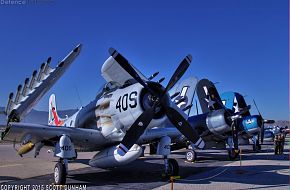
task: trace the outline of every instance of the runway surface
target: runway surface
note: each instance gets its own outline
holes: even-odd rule
[[[273,150],[273,144],[262,146],[263,150],[259,153],[255,153],[251,150],[251,146],[242,146],[242,163],[238,160],[234,161],[227,160],[227,151],[215,150],[202,150],[198,151],[198,161],[194,163],[187,163],[184,158],[185,150],[174,151],[171,157],[177,159],[180,166],[180,178],[173,184],[175,189],[266,189],[288,189],[289,179],[289,145],[286,147],[284,155],[274,155]],[[89,153],[78,153],[78,159],[69,164],[69,174],[67,180],[67,184],[72,185],[86,185],[87,189],[171,189],[171,184],[167,181],[162,180],[161,175],[164,167],[163,162],[160,156],[153,156],[145,154],[145,157],[141,158],[127,165],[111,170],[107,170],[96,168],[92,168],[87,165],[88,161],[96,152]],[[0,144],[0,185],[11,185],[15,184],[22,185],[40,185],[53,184],[53,169],[57,159],[53,157],[53,153],[47,153],[47,149],[43,148],[38,158],[33,158],[33,153],[29,153],[22,158],[16,155],[11,144]]]

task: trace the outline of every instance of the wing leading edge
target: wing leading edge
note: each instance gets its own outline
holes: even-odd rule
[[[45,142],[56,143],[62,135],[69,135],[74,144],[77,149],[82,151],[93,150],[97,150],[100,145],[105,145],[107,140],[103,137],[100,131],[92,129],[88,129],[68,127],[62,127],[43,125],[39,124],[25,123],[10,122],[12,123],[9,123],[7,132],[3,140],[6,141],[17,143],[30,142],[34,144],[41,142]]]

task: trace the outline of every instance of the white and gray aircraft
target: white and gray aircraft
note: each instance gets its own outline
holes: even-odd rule
[[[161,84],[161,79],[157,83],[151,80],[158,74],[156,73],[147,78],[136,69],[119,53],[113,48],[109,49],[110,56],[103,65],[101,72],[103,77],[107,82],[94,100],[71,116],[64,118],[58,117],[55,100],[55,95],[50,95],[48,125],[20,122],[31,110],[67,69],[79,54],[81,50],[81,44],[74,49],[54,68],[50,67],[51,58],[41,65],[40,72],[34,71],[31,78],[26,79],[23,86],[19,84],[15,98],[10,94],[5,113],[7,117],[7,126],[5,131],[2,135],[3,140],[22,144],[17,151],[21,156],[35,148],[35,158],[43,146],[54,146],[54,156],[59,157],[59,161],[54,167],[54,179],[56,184],[65,184],[68,171],[68,161],[77,158],[77,151],[99,151],[89,162],[90,167],[111,168],[130,163],[138,158],[142,152],[141,145],[152,142],[158,142],[157,154],[163,156],[165,167],[165,174],[170,175],[178,175],[178,163],[173,159],[169,159],[171,142],[184,135],[195,147],[204,148],[204,143],[197,133],[195,129],[191,127],[187,120],[187,115],[184,111],[191,107],[189,100],[184,105],[186,91],[191,87],[190,80],[183,86],[176,88],[178,92],[170,96],[168,92],[178,81],[187,69],[192,59],[190,55],[186,56],[182,61],[165,88]],[[177,98],[173,103],[172,98]]]

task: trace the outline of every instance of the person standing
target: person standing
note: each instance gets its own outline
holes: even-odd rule
[[[279,150],[280,141],[279,143],[280,139],[278,133],[276,136],[275,134],[274,142],[275,148],[274,146],[275,154],[275,155],[279,154],[279,152],[280,148]]]
[[[281,133],[280,136],[280,140],[281,138],[280,143],[280,149],[279,153],[282,154],[283,154],[285,141],[285,137],[284,133]]]

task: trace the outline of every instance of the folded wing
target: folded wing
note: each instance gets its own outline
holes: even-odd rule
[[[13,100],[13,93],[10,94],[7,106],[6,105],[5,113],[8,117],[8,122],[14,121],[18,122],[29,113],[32,109],[39,101],[44,95],[55,83],[64,73],[79,54],[81,49],[81,44],[80,44],[74,48],[55,68],[51,68],[50,65],[51,58],[48,58],[47,62],[42,64],[37,75],[37,71],[34,71],[31,78],[26,79],[23,86],[19,84],[17,91],[16,96]]]

